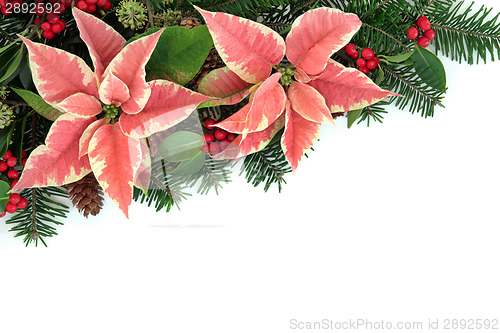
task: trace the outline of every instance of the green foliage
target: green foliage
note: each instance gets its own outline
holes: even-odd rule
[[[41,188],[26,189],[22,190],[20,194],[28,200],[28,206],[22,210],[18,210],[18,213],[5,222],[14,226],[9,230],[15,233],[15,237],[19,237],[24,236],[23,240],[26,246],[33,243],[37,246],[39,240],[47,247],[44,237],[51,237],[58,234],[54,226],[64,224],[56,218],[65,218],[69,210],[68,206],[57,201],[56,197],[67,198],[67,194],[60,187],[47,187]]]
[[[268,190],[272,184],[278,184],[278,191],[281,192],[282,184],[285,183],[284,175],[292,171],[290,166],[284,155],[281,147],[280,140],[276,140],[261,151],[255,153],[247,156],[244,159],[240,175],[245,173],[245,177],[248,183],[252,183],[256,187],[263,183],[264,183],[264,192]]]
[[[429,86],[438,90],[442,92],[446,92],[446,76],[445,69],[442,63],[438,57],[428,50],[419,46],[415,46],[415,51],[412,56],[413,66],[416,72],[423,82]]]
[[[364,108],[362,109],[360,114],[358,118],[359,119],[357,124],[359,124],[365,121],[366,121],[368,127],[369,125],[370,127],[370,121],[372,121],[382,123],[383,119],[383,114],[387,114],[389,112],[385,111],[384,106],[391,104],[386,101],[380,101],[380,102]]]

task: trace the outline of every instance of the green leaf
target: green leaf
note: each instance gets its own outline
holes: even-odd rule
[[[28,90],[12,88],[19,96],[25,100],[25,102],[29,105],[38,113],[49,120],[54,121],[62,114],[61,112],[44,101],[42,97]]]
[[[23,55],[22,47],[20,47],[16,50],[14,47],[12,50],[10,49],[3,55],[0,58],[0,75],[3,71],[3,75],[0,78],[0,83],[6,80],[17,70],[22,59]]]
[[[442,92],[446,92],[446,75],[444,67],[439,58],[434,54],[426,49],[419,46],[416,46],[415,52],[412,57],[414,67],[419,77],[428,85]]]
[[[172,176],[188,176],[196,173],[202,168],[205,163],[205,155],[200,150],[199,152],[196,156],[189,160],[182,161],[171,173]]]
[[[175,27],[167,27],[160,37],[157,45],[149,61],[146,66],[147,80],[158,79],[164,79],[172,81],[181,85],[185,85],[193,79],[196,75],[206,59],[213,45],[212,39],[206,26],[199,26],[192,29],[177,26]]]
[[[0,212],[4,212],[6,205],[9,200],[9,196],[8,192],[11,188],[9,184],[7,182],[3,181],[0,180]]]
[[[172,134],[160,143],[158,150],[161,157],[166,160],[172,162],[177,162],[191,160],[199,154],[204,142],[202,136],[193,132],[183,131],[179,131]]]
[[[413,54],[416,51],[412,51],[410,52],[394,56],[391,56],[379,55],[379,59],[380,58],[384,59],[391,63],[400,63],[404,62],[410,58],[411,58]]]
[[[5,129],[0,130],[0,157],[5,155],[6,152],[9,147],[13,132],[14,131],[15,123],[13,123],[7,127],[3,128]]]
[[[376,85],[380,85],[384,78],[385,74],[382,68],[379,65],[379,72],[377,78],[375,82]]]
[[[347,113],[348,123],[348,128],[352,128],[351,127],[354,123],[359,117],[361,114],[363,109],[357,109],[359,110],[354,110],[350,111]]]
[[[23,57],[23,60],[20,66],[19,75],[20,80],[24,88],[28,90],[34,90],[35,86],[33,82],[32,75],[29,65],[29,57]]]
[[[15,156],[18,156],[18,164],[22,165],[22,160],[21,158],[23,147],[24,136],[26,127],[27,120],[30,114],[26,114],[22,119],[21,121],[17,122],[13,135],[12,140],[15,147],[15,152],[13,152]]]

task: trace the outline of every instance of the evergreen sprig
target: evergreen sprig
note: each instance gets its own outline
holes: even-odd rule
[[[284,155],[281,147],[280,140],[276,140],[276,141],[268,145],[265,149],[247,156],[244,159],[241,170],[240,175],[245,173],[246,181],[256,187],[263,183],[264,183],[264,191],[267,191],[271,185],[276,184],[278,185],[278,191],[281,192],[282,184],[286,184],[284,176],[292,171],[290,166]]]

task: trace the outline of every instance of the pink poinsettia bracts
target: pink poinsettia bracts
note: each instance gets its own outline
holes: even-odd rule
[[[162,30],[134,41],[126,45],[125,39],[104,22],[74,7],[73,14],[80,31],[80,36],[87,46],[93,63],[94,71],[80,58],[68,52],[21,38],[27,47],[33,80],[40,95],[45,101],[64,113],[53,124],[43,146],[39,146],[31,153],[21,177],[13,191],[24,188],[66,184],[79,180],[92,171],[106,193],[128,217],[128,210],[132,200],[134,186],[146,188],[150,173],[150,163],[149,150],[144,141],[147,136],[166,129],[187,118],[199,104],[212,98],[194,92],[172,82],[160,80],[145,82],[145,66],[156,46]]]
[[[264,148],[284,126],[281,142],[282,149],[294,172],[304,153],[318,140],[321,123],[333,123],[332,113],[344,112],[366,107],[394,94],[377,86],[366,75],[355,69],[345,67],[329,58],[348,43],[362,24],[358,17],[333,8],[319,8],[307,12],[295,20],[285,40],[270,28],[250,20],[223,13],[205,11],[196,7],[205,20],[217,50],[227,67],[216,70],[205,77],[200,84],[199,91],[206,95],[220,98],[219,103],[237,104],[250,94],[249,103],[233,115],[214,125],[230,132],[242,134],[223,151],[214,158],[236,158],[256,152]],[[292,65],[287,68],[280,65],[285,56]]]

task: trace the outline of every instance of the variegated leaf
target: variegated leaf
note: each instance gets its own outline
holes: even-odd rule
[[[389,96],[401,96],[386,90],[382,89],[369,78],[358,70],[353,68],[347,68],[337,62],[330,60],[322,75],[318,78],[308,83],[312,87],[318,91],[325,99],[326,104],[332,113],[361,109],[365,107],[373,104]]]
[[[281,73],[275,73],[262,83],[251,98],[250,102],[232,116],[216,124],[217,127],[221,128],[233,133],[248,133],[261,131],[270,126],[284,111],[286,99],[286,95],[282,87],[279,83]]]
[[[88,154],[88,149],[90,141],[92,137],[97,130],[99,128],[108,122],[106,118],[102,118],[95,121],[88,126],[82,134],[79,140],[79,156],[80,158]]]
[[[145,66],[149,59],[163,30],[157,32],[134,41],[123,48],[110,63],[103,75],[104,80],[110,71],[125,84],[129,90],[130,98],[120,106],[126,114],[137,114],[142,110],[148,101],[151,93],[150,87],[145,80]]]
[[[204,106],[212,106],[225,104],[228,105],[233,105],[238,103],[246,97],[250,92],[250,87],[253,85],[244,81],[227,67],[223,67],[214,70],[207,74],[201,81],[198,87],[198,92],[207,96],[218,98],[217,100],[209,101],[204,103]]]
[[[298,166],[298,165],[306,151],[318,140],[320,131],[321,124],[310,121],[302,117],[299,113],[294,111],[290,103],[287,103],[286,112],[286,116],[285,129],[281,139],[281,143],[282,149],[287,160],[291,166],[294,173]]]
[[[287,95],[294,111],[298,113],[307,120],[318,123],[322,123],[325,122],[335,124],[329,111],[324,98],[320,93],[310,86],[306,84],[294,81],[288,90]]]
[[[143,192],[147,193],[151,177],[151,156],[150,151],[145,138],[139,139],[140,143],[141,153],[142,154],[141,163],[136,173],[134,183],[136,187],[140,188]]]
[[[362,23],[356,15],[343,12],[337,9],[323,7],[318,9],[310,10],[303,14],[295,20],[289,33],[286,38],[286,45],[287,49],[286,54],[288,60],[299,68],[303,69],[307,74],[312,75],[320,74],[325,67],[330,56],[339,50],[348,43],[361,26]]]
[[[264,130],[257,132],[242,134],[240,135],[221,152],[213,156],[214,159],[233,159],[248,155],[262,150],[270,143],[273,138],[283,127],[285,123],[285,116],[283,113],[277,120]]]
[[[143,138],[157,132],[163,131],[177,124],[188,117],[196,108],[199,104],[212,98],[192,91],[175,83],[163,80],[149,81],[151,88],[151,96],[148,102],[140,113],[134,115],[126,114],[122,114],[118,123],[125,134],[136,138]]]
[[[99,94],[101,101],[105,104],[110,105],[112,104],[118,106],[127,101],[130,97],[130,93],[128,88],[126,84],[113,74],[113,72],[109,72],[105,79],[101,83],[99,90]]]
[[[139,140],[124,135],[118,126],[107,124],[98,128],[91,140],[89,145],[88,154],[93,172],[104,191],[128,218],[128,210],[132,201],[134,181],[136,173],[140,166],[142,155]]]
[[[68,97],[59,103],[54,105],[57,109],[61,111],[75,116],[82,117],[90,117],[98,115],[102,110],[102,106],[99,100],[93,96],[82,93],[77,93]]]
[[[28,48],[30,67],[34,83],[41,97],[48,103],[53,105],[62,101],[72,95],[79,93],[84,93],[98,98],[98,90],[96,78],[93,71],[89,67],[82,59],[68,52],[42,44],[33,42],[21,36],[19,36]]]
[[[72,11],[79,30],[81,39],[85,42],[89,50],[90,55],[94,65],[94,69],[98,79],[100,80],[106,68],[112,60],[123,48],[126,42],[124,38],[110,26],[103,21],[93,16],[82,11],[75,7],[73,7]]]
[[[20,179],[13,189],[15,191],[25,188],[32,187],[57,186],[67,184],[81,179],[91,171],[89,161],[86,156],[79,158],[79,139],[82,134],[89,124],[95,121],[95,117],[89,118],[83,118],[77,117],[67,114],[63,114],[53,123],[46,138],[45,145],[40,145],[30,154]]]
[[[206,11],[194,6],[204,18],[212,37],[215,46],[220,56],[228,67],[245,81],[251,83],[256,83],[265,80],[270,74],[272,69],[272,65],[276,65],[283,59],[285,52],[285,43],[281,36],[271,29],[259,23],[232,15],[219,12],[212,12]]]

